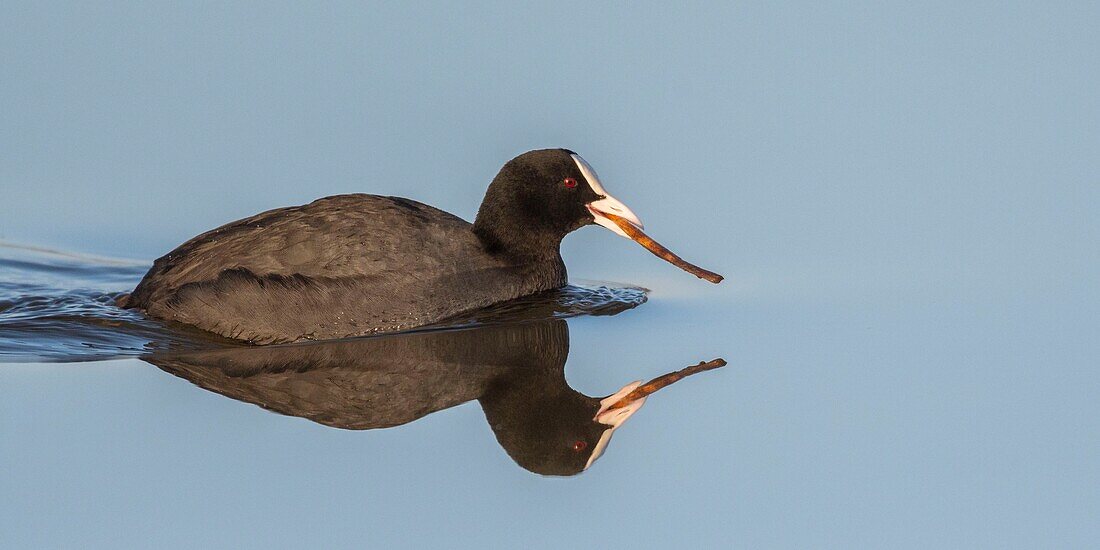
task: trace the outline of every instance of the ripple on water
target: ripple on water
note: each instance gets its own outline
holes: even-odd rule
[[[0,243],[0,361],[86,361],[147,354],[153,351],[233,346],[241,344],[183,326],[151,320],[136,312],[115,307],[115,298],[133,288],[144,274],[149,264],[77,255]],[[646,302],[646,289],[599,282],[586,282],[508,302],[456,317],[416,331],[452,329],[489,324],[509,323],[589,315],[614,315]]]

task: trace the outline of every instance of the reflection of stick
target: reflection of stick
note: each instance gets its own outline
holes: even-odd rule
[[[723,276],[699,267],[684,260],[651,238],[630,222],[622,217],[608,212],[600,211],[600,215],[608,218],[617,225],[633,240],[640,244],[655,255],[696,276],[716,284],[723,280]]]
[[[670,373],[655,378],[637,388],[608,407],[606,410],[614,410],[625,406],[632,402],[647,396],[688,376],[701,372],[718,368],[727,364],[724,359],[720,358],[704,362]]]

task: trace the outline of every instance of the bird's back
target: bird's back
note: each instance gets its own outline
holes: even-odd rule
[[[406,329],[432,323],[459,313],[564,284],[566,275],[559,259],[536,265],[487,252],[467,222],[447,212],[408,199],[361,194],[327,197],[302,206],[276,209],[228,224],[191,239],[157,261],[123,305],[146,310],[151,316],[192,325],[227,337],[261,343],[333,338]]]

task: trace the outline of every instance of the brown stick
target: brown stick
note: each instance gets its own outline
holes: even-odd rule
[[[700,278],[716,284],[723,280],[723,276],[692,264],[684,260],[651,238],[633,224],[620,216],[607,212],[600,211],[600,215],[609,219],[621,228],[630,238],[638,243],[655,255]]]
[[[632,402],[647,396],[682,379],[697,373],[718,368],[727,365],[726,361],[720,357],[713,360],[699,363],[674,372],[668,373],[653,379],[637,388],[607,408],[608,411],[621,408]]]

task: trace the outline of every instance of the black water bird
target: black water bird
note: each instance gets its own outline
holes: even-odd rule
[[[259,347],[242,346],[211,350],[151,355],[143,359],[205,389],[282,414],[306,418],[317,423],[342,429],[363,430],[400,426],[434,412],[474,400],[478,401],[497,440],[514,461],[529,471],[546,475],[574,475],[588,468],[604,451],[614,432],[645,403],[646,396],[665,384],[650,388],[635,382],[605,398],[589,397],[570,388],[563,373],[569,349],[567,322],[551,320],[446,331],[436,331]]]
[[[233,222],[193,238],[157,260],[132,293],[119,299],[119,306],[140,309],[151,317],[186,324],[226,337],[258,344],[327,339],[404,330],[427,325],[493,304],[564,286],[568,276],[558,249],[563,236],[583,226],[595,223],[636,241],[667,260],[715,283],[722,277],[686,263],[644,235],[639,218],[605,190],[592,168],[578,155],[562,148],[526,152],[505,164],[490,185],[473,224],[441,210],[409,199],[362,194],[331,196],[302,206],[276,209]]]

